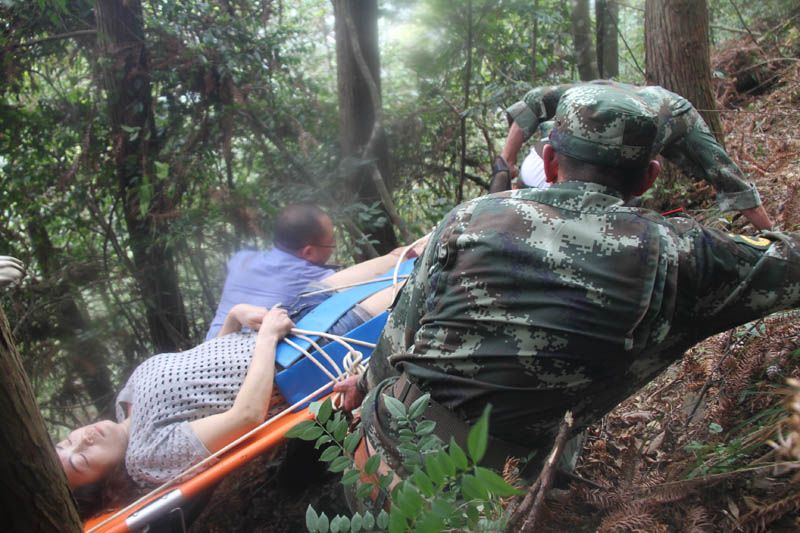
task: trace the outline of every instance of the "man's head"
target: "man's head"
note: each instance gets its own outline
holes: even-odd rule
[[[658,113],[633,93],[623,88],[604,85],[580,85],[567,90],[559,101],[549,142],[544,149],[545,173],[549,182],[570,180],[591,181],[614,187],[627,197],[644,193],[652,184],[660,171],[659,163],[652,159],[657,155]]]
[[[277,247],[298,257],[319,265],[325,264],[332,254],[335,248],[334,230],[332,221],[328,215],[318,207],[310,204],[294,204],[286,207],[280,212],[276,221],[274,231],[274,242]]]

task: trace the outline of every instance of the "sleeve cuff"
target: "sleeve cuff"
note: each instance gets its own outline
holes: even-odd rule
[[[519,101],[507,108],[506,112],[511,121],[517,124],[524,134],[524,140],[528,141],[538,124],[538,120],[528,105],[523,101]]]
[[[754,208],[761,205],[761,200],[758,191],[753,183],[749,183],[749,190],[732,193],[718,192],[716,199],[722,212],[732,211],[739,211]]]

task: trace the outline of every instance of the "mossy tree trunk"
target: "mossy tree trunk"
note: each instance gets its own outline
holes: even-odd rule
[[[3,530],[23,532],[81,531],[81,523],[67,484],[67,480],[46,430],[44,421],[37,407],[31,386],[12,338],[4,312],[0,308],[0,428],[0,504]]]

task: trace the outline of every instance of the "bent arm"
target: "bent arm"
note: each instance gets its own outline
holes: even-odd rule
[[[273,387],[275,364],[275,355],[277,343],[288,333],[293,325],[284,309],[274,308],[263,315],[252,359],[241,388],[231,408],[227,411],[191,422],[190,427],[207,449],[213,453],[262,422],[268,410]]]

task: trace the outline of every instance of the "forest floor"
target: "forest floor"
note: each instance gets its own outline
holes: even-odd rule
[[[660,376],[589,429],[576,474],[589,481],[551,490],[544,511],[548,531],[800,531],[800,486],[800,385],[787,387],[786,378],[800,379],[800,313],[787,311],[721,334],[698,344]],[[795,61],[789,69],[775,69],[777,82],[769,92],[756,96],[743,95],[727,85],[720,88],[721,102],[736,107],[723,110],[728,151],[757,184],[765,205],[780,230],[797,230],[800,224],[800,136],[796,134],[800,115],[800,66]],[[270,457],[262,458],[222,483],[191,531],[304,531],[304,514],[309,504],[331,516],[347,512],[335,476],[326,473],[305,443],[293,442]],[[732,232],[751,234],[753,230],[739,217],[726,221],[713,206],[713,194],[705,186],[690,186],[684,193],[691,215]],[[735,61],[735,51],[718,56],[716,61]]]

